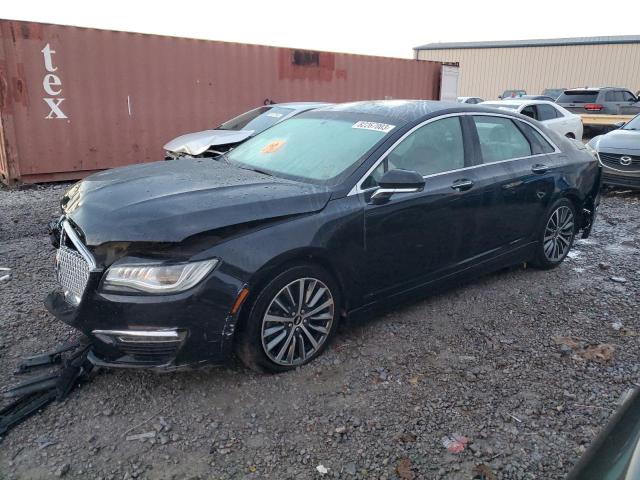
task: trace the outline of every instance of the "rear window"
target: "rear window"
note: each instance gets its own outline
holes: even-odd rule
[[[584,90],[582,91],[566,91],[557,99],[557,103],[591,103],[595,102],[598,96],[599,91],[590,91]]]

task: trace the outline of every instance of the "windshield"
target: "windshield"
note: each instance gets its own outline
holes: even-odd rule
[[[391,131],[396,126],[383,123],[353,120],[352,118],[315,117],[295,117],[277,125],[232,150],[227,157],[229,161],[243,167],[267,172],[277,176],[299,178],[316,182],[325,182],[336,177],[358,163],[362,156]]]
[[[627,130],[640,130],[640,115],[636,115],[636,116],[623,126],[622,129]]]
[[[231,130],[235,131],[242,130],[251,130],[258,133],[263,131],[282,120],[294,110],[289,108],[274,106],[263,106],[247,112],[224,123],[217,127],[218,130]]]
[[[591,103],[595,102],[599,92],[597,91],[587,91],[584,90],[580,91],[566,91],[561,95],[557,98],[557,103]]]

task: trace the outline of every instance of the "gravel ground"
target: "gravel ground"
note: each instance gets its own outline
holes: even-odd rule
[[[60,404],[53,404],[9,433],[0,443],[0,479],[41,479],[59,476],[82,479],[335,478],[471,479],[483,472],[486,479],[562,479],[616,408],[621,395],[640,382],[638,299],[640,295],[640,195],[617,191],[605,196],[592,238],[578,241],[564,265],[550,272],[515,267],[448,291],[377,315],[370,319],[345,324],[324,356],[306,367],[278,376],[257,376],[233,361],[228,367],[159,375],[141,371],[99,371],[92,380]],[[43,230],[66,186],[58,185],[19,191],[0,190],[0,267],[12,267],[12,279],[0,283],[0,384],[13,383],[12,372],[21,356],[43,351],[75,335],[45,311],[41,300],[55,285],[52,269],[54,253]],[[443,437],[462,435],[470,440],[462,452],[450,453],[443,444]],[[125,440],[128,435],[151,432],[146,440]],[[557,342],[558,336],[577,337],[573,341]],[[603,344],[613,348],[585,348]]]

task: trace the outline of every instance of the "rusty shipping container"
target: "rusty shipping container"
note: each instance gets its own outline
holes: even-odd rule
[[[27,183],[76,179],[98,170],[163,158],[162,144],[180,134],[210,128],[242,112],[260,105],[267,99],[277,102],[310,100],[337,102],[368,99],[403,98],[438,99],[441,65],[433,62],[325,52],[314,52],[283,48],[112,31],[0,19],[0,178],[6,183],[23,182]]]

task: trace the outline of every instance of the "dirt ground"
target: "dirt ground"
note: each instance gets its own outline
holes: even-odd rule
[[[258,479],[366,478],[439,479],[562,479],[606,422],[626,390],[640,384],[640,310],[640,194],[613,191],[605,195],[592,238],[578,241],[567,260],[556,270],[544,271],[520,267],[501,272],[363,320],[344,324],[325,355],[306,367],[276,377],[251,373],[234,361],[226,367],[160,375],[142,371],[103,370],[62,403],[54,403],[7,434],[0,444],[0,479],[41,479],[57,477],[80,479]],[[0,190],[0,267],[12,268],[12,277],[0,283],[0,385],[17,381],[11,374],[21,356],[42,352],[74,336],[74,332],[46,313],[41,300],[56,286],[53,274],[54,253],[44,229],[48,220],[58,214],[58,200],[67,186],[58,185],[18,191]],[[451,436],[469,439],[463,450],[452,454],[444,445]],[[148,432],[147,440],[126,440],[127,436]]]

